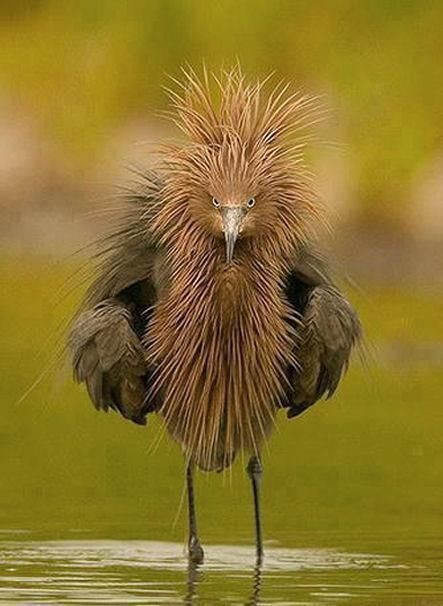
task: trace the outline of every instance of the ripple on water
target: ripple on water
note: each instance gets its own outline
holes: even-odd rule
[[[352,553],[331,549],[291,549],[267,545],[265,561],[261,569],[254,569],[254,548],[243,546],[212,545],[206,548],[205,565],[200,568],[189,569],[182,544],[132,540],[7,541],[0,542],[0,601],[39,604],[102,604],[107,603],[130,604],[194,604],[198,598],[199,585],[203,585],[210,604],[230,596],[231,603],[251,604],[293,604],[358,603],[374,594],[383,595],[394,577],[398,580],[411,573],[410,567],[391,556],[362,553]],[[261,591],[266,594],[266,602],[260,602]],[[245,596],[245,586],[252,590]]]

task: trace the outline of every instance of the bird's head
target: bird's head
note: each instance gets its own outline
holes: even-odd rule
[[[231,263],[239,252],[253,242],[272,241],[272,247],[277,253],[279,247],[287,252],[292,247],[302,242],[319,216],[318,200],[312,186],[312,180],[304,161],[305,149],[311,137],[310,128],[317,118],[318,106],[314,99],[301,93],[289,93],[287,85],[280,85],[265,94],[263,82],[247,83],[238,67],[215,79],[219,96],[212,94],[208,74],[199,79],[193,71],[185,72],[185,81],[182,85],[182,94],[172,93],[176,123],[188,137],[188,144],[169,147],[166,195],[174,217],[185,217],[202,232],[216,239],[225,241],[226,261]]]
[[[226,135],[218,146],[201,146],[188,148],[187,153],[192,155],[194,165],[199,167],[199,179],[189,189],[187,204],[191,215],[206,232],[218,239],[224,239],[226,248],[226,262],[231,263],[234,257],[234,252],[243,243],[248,244],[251,240],[271,234],[280,223],[280,217],[285,215],[284,201],[282,190],[292,179],[281,171],[278,177],[279,184],[270,180],[275,176],[275,162],[271,162],[266,153],[254,154],[249,151],[247,146],[235,136]]]

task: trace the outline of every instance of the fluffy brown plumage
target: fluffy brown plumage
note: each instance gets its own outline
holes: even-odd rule
[[[136,422],[144,422],[147,412],[156,411],[189,459],[205,469],[222,469],[230,464],[238,450],[256,454],[272,428],[279,408],[286,405],[289,417],[297,415],[325,394],[332,394],[348,362],[351,349],[361,332],[355,311],[333,285],[323,262],[314,251],[317,231],[322,222],[322,212],[305,159],[305,149],[311,138],[311,128],[320,115],[317,101],[301,93],[291,93],[283,84],[266,93],[266,83],[248,83],[238,68],[214,78],[216,91],[212,93],[208,74],[199,79],[193,71],[188,71],[177,92],[172,92],[173,120],[188,138],[184,144],[164,146],[162,163],[157,172],[146,175],[138,191],[129,199],[121,227],[105,241],[101,270],[71,331],[70,342],[76,379],[85,382],[97,408],[114,408]],[[227,230],[223,212],[233,210],[241,215],[232,261],[228,264],[224,238]]]

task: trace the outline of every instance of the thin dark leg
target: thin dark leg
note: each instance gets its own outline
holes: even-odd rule
[[[186,470],[187,483],[188,503],[189,525],[189,531],[188,552],[190,561],[199,564],[203,562],[204,556],[204,552],[202,547],[198,538],[196,518],[195,512],[194,495],[193,472],[193,468],[192,463],[189,463]]]
[[[247,471],[252,483],[254,506],[255,523],[256,543],[256,547],[257,565],[261,564],[263,559],[263,547],[260,508],[260,486],[263,469],[260,460],[258,456],[252,456],[247,466]]]

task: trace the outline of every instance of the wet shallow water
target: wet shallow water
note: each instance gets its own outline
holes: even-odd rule
[[[198,567],[188,566],[182,543],[129,540],[33,540],[25,533],[4,533],[0,545],[0,602],[30,604],[236,604],[260,605],[369,604],[401,604],[412,605],[443,604],[443,562],[441,545],[430,539],[419,548],[412,543],[407,550],[404,545],[393,545],[391,554],[370,553],[328,548],[292,548],[267,544],[265,561],[260,569],[254,565],[254,552],[251,546],[208,545],[204,565]]]

